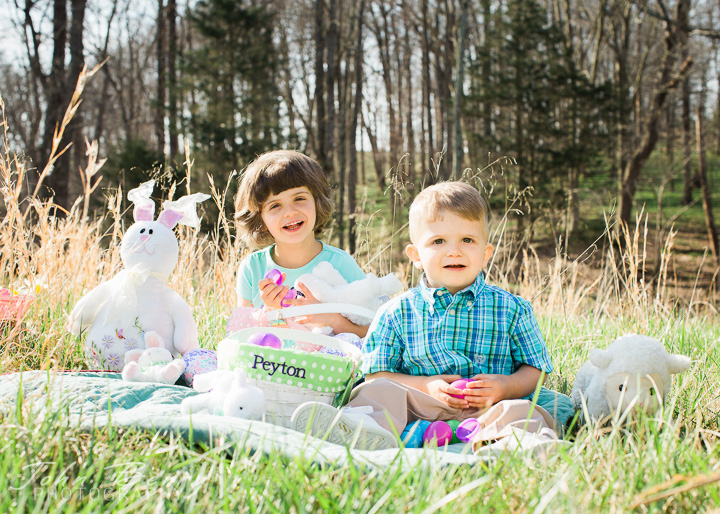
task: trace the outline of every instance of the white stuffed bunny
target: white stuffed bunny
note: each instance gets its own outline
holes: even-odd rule
[[[582,408],[584,399],[591,418],[600,420],[619,410],[624,413],[627,409],[644,411],[650,413],[654,412],[661,406],[666,393],[671,385],[671,375],[684,371],[690,366],[691,360],[686,356],[668,353],[659,340],[642,335],[632,334],[617,338],[606,350],[594,349],[590,351],[589,359],[578,371],[571,394],[573,400],[577,408]]]
[[[375,311],[393,295],[402,289],[402,282],[392,273],[382,277],[378,277],[372,273],[368,273],[366,278],[348,283],[336,269],[327,260],[318,264],[311,273],[301,275],[296,281],[295,287],[299,290],[298,284],[302,283],[307,287],[316,299],[323,303],[345,303],[363,306]],[[342,314],[348,319],[358,325],[369,325],[373,319],[351,314]]]
[[[241,370],[219,370],[196,375],[192,388],[206,393],[185,398],[181,403],[181,414],[188,414],[201,412],[206,410],[212,414],[229,416],[252,420],[261,420],[265,411],[265,397],[263,391],[256,387],[248,385]]]
[[[86,331],[85,348],[86,356],[95,366],[109,370],[120,370],[124,366],[124,354],[129,350],[145,348],[143,333],[151,330],[157,332],[165,347],[175,358],[199,347],[197,329],[189,304],[167,285],[168,277],[177,264],[179,251],[173,228],[177,223],[195,227],[200,222],[196,212],[196,204],[208,199],[209,195],[199,193],[186,196],[176,201],[166,201],[158,220],[152,221],[156,203],[150,198],[154,185],[152,180],[130,191],[127,198],[134,203],[134,224],[124,233],[120,253],[125,269],[111,279],[100,284],[80,299],[69,316],[68,328],[75,337]]]
[[[160,336],[154,331],[145,332],[144,338],[146,350],[134,349],[128,351],[124,357],[126,363],[122,371],[122,378],[127,381],[138,382],[147,382],[167,384],[175,384],[185,369],[185,361],[181,358],[173,359],[171,353],[166,349]]]

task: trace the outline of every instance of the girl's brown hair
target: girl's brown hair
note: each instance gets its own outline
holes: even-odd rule
[[[235,203],[235,217],[238,234],[251,249],[262,248],[274,243],[274,238],[267,229],[261,217],[262,205],[269,197],[297,187],[307,187],[315,200],[316,216],[314,231],[316,236],[320,235],[331,218],[333,210],[330,187],[323,170],[316,161],[299,152],[288,150],[276,150],[261,155],[244,170]]]

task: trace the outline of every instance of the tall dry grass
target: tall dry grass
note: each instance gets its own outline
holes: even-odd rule
[[[26,368],[84,368],[80,342],[68,334],[65,326],[67,313],[83,294],[122,269],[119,246],[126,225],[127,193],[119,189],[105,197],[106,212],[97,214],[89,213],[89,199],[101,180],[104,161],[98,154],[97,142],[87,142],[88,165],[80,171],[84,191],[64,217],[55,217],[56,205],[39,197],[40,185],[60,153],[63,130],[73,115],[89,71],[81,77],[76,94],[57,133],[55,146],[49,162],[32,188],[25,159],[10,149],[7,124],[3,117],[4,151],[0,157],[0,189],[2,196],[0,230],[0,287],[36,291],[36,300],[22,324],[5,323],[0,331],[0,372],[6,372]],[[695,291],[690,303],[679,304],[668,279],[675,233],[670,231],[663,246],[658,276],[652,280],[645,276],[648,237],[646,216],[639,214],[634,227],[618,227],[608,215],[606,229],[582,255],[572,261],[558,249],[554,260],[543,260],[531,248],[520,246],[507,226],[520,196],[510,196],[491,237],[497,253],[489,269],[489,280],[530,300],[540,318],[547,318],[548,339],[563,347],[596,345],[629,328],[641,332],[658,332],[657,319],[665,319],[670,327],[691,314],[713,313],[712,302],[705,302],[704,292]],[[202,346],[213,347],[222,336],[226,319],[235,304],[235,272],[246,251],[233,235],[232,221],[224,217],[230,183],[217,184],[208,176],[212,199],[221,215],[210,233],[184,227],[177,230],[180,247],[179,262],[168,284],[190,303],[199,327]],[[366,211],[359,219],[360,246],[356,256],[361,265],[379,273],[398,272],[408,286],[418,281],[413,269],[400,254],[408,236],[405,219],[390,219],[378,225],[366,199]],[[491,194],[500,194],[492,185],[492,174],[486,169],[467,177]],[[580,319],[597,329],[579,339],[568,331],[570,321]],[[186,147],[185,194],[196,181],[191,158]],[[175,184],[166,191],[155,191],[157,204],[179,195]],[[588,265],[591,256],[600,266]],[[390,191],[396,197],[404,192]]]

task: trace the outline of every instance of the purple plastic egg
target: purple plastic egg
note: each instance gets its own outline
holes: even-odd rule
[[[273,269],[268,270],[265,275],[265,279],[266,278],[273,280],[276,284],[281,285],[283,282],[283,277],[281,272],[277,269],[273,268]]]
[[[259,332],[253,334],[249,336],[247,342],[253,344],[265,347],[270,347],[280,349],[284,346],[280,338],[275,335],[271,333],[265,332]]]
[[[284,307],[288,307],[289,305],[285,300],[295,299],[297,296],[297,292],[296,290],[291,288],[288,291],[281,302],[281,306]]]
[[[482,429],[480,422],[474,418],[470,418],[465,420],[460,423],[456,430],[456,435],[459,440],[463,442],[470,442],[473,437]]]
[[[471,379],[467,379],[463,378],[464,379],[459,379],[451,383],[450,385],[455,388],[459,389],[463,389],[467,388],[467,384],[472,381]],[[461,399],[465,399],[465,396],[461,394],[450,394],[450,396]]]
[[[443,421],[435,421],[428,426],[423,435],[423,440],[425,444],[429,444],[434,440],[438,446],[443,446],[449,444],[453,436],[453,431],[449,424]]]

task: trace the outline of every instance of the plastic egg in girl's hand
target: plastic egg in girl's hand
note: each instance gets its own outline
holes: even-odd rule
[[[290,305],[285,301],[288,300],[295,299],[297,296],[297,292],[296,290],[291,288],[288,291],[281,302],[281,306],[283,307],[287,307]]]
[[[280,338],[271,333],[265,332],[259,332],[253,334],[249,336],[247,342],[251,344],[255,344],[260,346],[269,347],[280,349],[284,346]]]
[[[274,268],[269,270],[268,270],[265,275],[265,279],[266,278],[273,280],[276,284],[281,285],[283,282],[283,278],[282,274],[278,269]]]
[[[469,382],[473,380],[464,378],[456,380],[449,385],[457,389],[466,389]],[[463,399],[466,397],[462,394],[456,394],[448,393],[450,396],[461,399]]]

